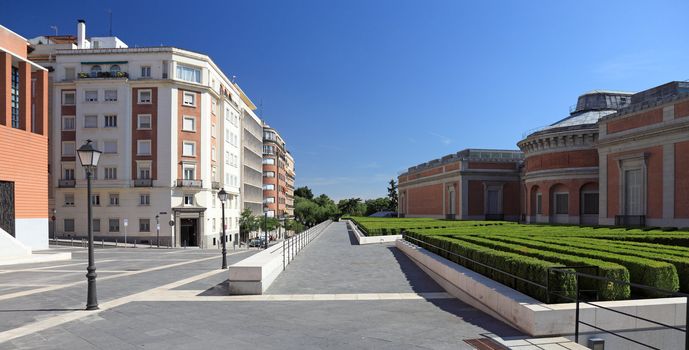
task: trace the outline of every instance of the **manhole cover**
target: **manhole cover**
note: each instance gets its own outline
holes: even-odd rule
[[[503,345],[491,339],[487,338],[478,338],[476,339],[465,339],[464,342],[465,342],[473,347],[478,350],[510,350]]]

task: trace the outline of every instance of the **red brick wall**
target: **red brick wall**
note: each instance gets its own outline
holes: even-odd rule
[[[680,218],[689,218],[689,141],[677,143],[675,145],[675,217]]]
[[[582,150],[552,153],[539,155],[531,156],[526,159],[526,171],[528,172],[542,170],[566,168],[587,167],[598,167],[598,154],[596,149],[592,149],[590,150]]]
[[[443,184],[436,184],[432,185],[410,188],[407,189],[407,201],[408,203],[407,214],[412,215],[443,215]]]
[[[640,127],[658,123],[662,122],[662,108],[658,108],[656,109],[634,115],[629,117],[625,117],[621,119],[612,121],[607,123],[607,133],[610,134]]]
[[[520,197],[521,187],[518,181],[504,183],[503,192],[503,213],[506,215],[518,215],[521,213],[520,209],[521,195]]]
[[[202,148],[201,127],[202,123],[200,115],[201,105],[201,94],[197,92],[189,91],[194,93],[196,106],[187,106],[183,105],[185,90],[179,89],[178,92],[178,153],[179,157],[178,174],[178,179],[183,179],[183,169],[182,160],[196,160],[195,175],[195,179],[201,179],[201,167],[205,165],[201,161]],[[184,141],[190,141],[195,142],[195,151],[196,153],[194,157],[189,157],[183,156],[183,147]],[[183,131],[183,126],[184,116],[194,116],[196,130],[195,132]]]
[[[448,171],[459,170],[460,163],[458,162],[450,164],[449,164],[445,166],[445,170],[446,172]]]
[[[484,215],[484,188],[483,181],[475,180],[469,180],[468,183],[468,215],[472,216],[477,215]]]
[[[132,142],[132,171],[131,175],[134,180],[138,178],[137,160],[151,160],[151,179],[157,179],[157,107],[157,93],[158,91],[156,87],[149,88],[133,88],[132,91]],[[151,156],[141,156],[137,155],[137,140],[151,140]],[[151,114],[151,130],[137,130],[138,126],[138,114]],[[151,104],[138,104],[138,90],[151,90]]]
[[[26,60],[27,56],[28,43],[18,35],[11,32],[7,30],[0,28],[0,46],[7,50],[8,50]]]
[[[681,102],[674,105],[675,110],[674,111],[674,117],[677,118],[685,117],[689,116],[689,100],[687,101]]]

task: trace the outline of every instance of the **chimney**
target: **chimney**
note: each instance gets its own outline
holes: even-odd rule
[[[88,43],[86,39],[86,24],[85,20],[81,19],[78,20],[77,31],[77,48],[79,49],[83,49],[87,48]]]

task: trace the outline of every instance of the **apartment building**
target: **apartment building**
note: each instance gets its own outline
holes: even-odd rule
[[[465,150],[409,168],[398,177],[399,205],[398,211],[401,217],[426,217],[469,220],[503,220],[518,221],[520,214],[520,167],[524,156],[520,151],[506,150],[466,149]]]
[[[242,210],[249,209],[253,215],[259,216],[263,214],[263,192],[262,188],[263,184],[262,171],[263,133],[263,121],[253,112],[256,107],[247,100],[247,105],[254,107],[245,110],[242,125],[242,145],[241,149],[242,167],[242,206]],[[244,241],[247,237],[242,238]]]
[[[75,47],[55,49],[53,64],[53,109],[51,151],[57,234],[61,236],[83,236],[86,231],[85,217],[87,200],[93,204],[93,228],[95,237],[122,240],[126,234],[130,241],[167,245],[211,247],[218,245],[222,229],[221,206],[216,193],[223,187],[230,195],[225,210],[228,241],[237,239],[241,206],[243,133],[245,117],[253,115],[254,106],[237,85],[228,79],[208,56],[174,47],[154,47],[130,48],[118,38],[86,38],[84,21],[79,21]],[[103,153],[95,176],[91,198],[87,199],[85,174],[74,153],[86,140],[91,140]]]
[[[4,150],[0,154],[0,256],[11,256],[15,247],[20,249],[48,249],[49,210],[48,202],[48,71],[28,58],[30,47],[28,41],[23,37],[0,25],[0,149]]]
[[[285,142],[277,131],[265,123],[263,129],[263,212],[269,217],[282,217],[287,215],[286,207],[287,199],[286,195],[287,191],[287,164]]]
[[[286,182],[285,195],[286,199],[285,206],[285,213],[287,217],[294,217],[294,201],[295,179],[296,175],[295,170],[295,164],[294,159],[290,152],[286,150],[285,154],[286,164],[285,168]]]

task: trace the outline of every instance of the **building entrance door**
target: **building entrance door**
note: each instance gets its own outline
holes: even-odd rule
[[[499,201],[499,191],[495,190],[488,190],[487,193],[487,214],[490,215],[500,214]]]
[[[641,169],[635,169],[633,170],[626,170],[625,175],[625,200],[624,202],[625,206],[624,215],[643,215],[642,210],[642,194],[641,173]]]
[[[197,246],[198,244],[197,238],[198,234],[198,219],[194,218],[190,219],[181,219],[180,226],[180,230],[181,234],[180,237],[182,246]]]
[[[0,181],[0,227],[5,231],[14,237],[15,235],[15,209],[14,186],[14,182]]]

